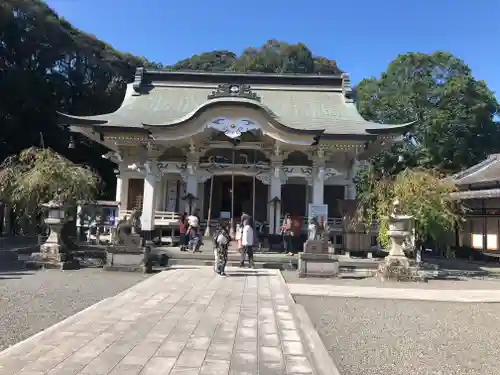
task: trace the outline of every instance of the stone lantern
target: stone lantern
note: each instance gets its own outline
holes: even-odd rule
[[[388,220],[389,229],[388,234],[390,241],[390,247],[389,252],[384,261],[379,266],[377,273],[380,279],[384,280],[407,281],[418,279],[418,272],[415,272],[410,265],[410,262],[404,253],[404,249],[411,245],[411,238],[413,234],[413,216],[405,215],[400,212],[400,207],[399,200],[396,199],[393,203],[393,211]]]
[[[409,261],[404,252],[404,249],[412,235],[412,230],[413,216],[405,215],[401,214],[400,211],[399,201],[396,199],[393,204],[393,212],[389,217],[388,224],[389,228],[388,232],[388,236],[391,242],[388,256],[385,259],[386,263],[397,261],[402,265],[405,265],[409,267]]]
[[[31,263],[35,263],[39,266],[47,268],[73,269],[78,267],[78,263],[71,261],[68,256],[68,250],[61,236],[61,232],[66,220],[65,207],[62,203],[55,199],[41,205],[47,210],[47,217],[44,221],[49,228],[50,232],[48,237],[44,243],[40,246],[40,251],[37,253],[33,253],[31,257]]]

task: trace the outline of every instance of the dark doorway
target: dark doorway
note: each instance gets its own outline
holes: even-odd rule
[[[234,218],[240,217],[243,212],[253,215],[253,176],[234,176]],[[215,176],[213,187],[212,207],[212,212],[211,217],[215,219],[220,218],[222,212],[231,212],[232,194],[232,176]],[[258,180],[256,180],[255,191],[256,198],[255,203],[255,220],[266,220],[267,216],[267,187]],[[210,202],[210,179],[205,184],[205,205],[204,210],[208,213]]]
[[[344,200],[345,187],[341,185],[324,185],[324,204],[328,204],[328,217],[341,217],[342,215],[339,209],[338,202],[340,200]]]
[[[295,216],[306,216],[306,194],[307,184],[286,184],[281,187],[282,214],[289,213]]]

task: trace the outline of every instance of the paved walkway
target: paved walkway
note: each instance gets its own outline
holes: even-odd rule
[[[380,299],[418,300],[429,301],[454,302],[464,302],[479,303],[483,302],[496,303],[500,303],[500,290],[455,289],[451,290],[435,289],[401,288],[358,286],[325,285],[323,284],[293,284],[288,284],[289,292],[293,295],[318,296],[335,297],[346,297]]]
[[[280,274],[272,270],[246,271],[233,271],[228,278],[217,277],[209,267],[198,269],[179,269],[162,272],[112,298],[103,301],[30,338],[0,353],[0,375],[143,375],[182,374],[186,375],[263,374],[338,374],[312,326],[294,303]]]

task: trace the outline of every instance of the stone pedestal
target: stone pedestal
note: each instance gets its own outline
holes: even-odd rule
[[[152,268],[154,257],[149,246],[140,246],[140,237],[136,234],[127,245],[114,245],[106,247],[106,263],[103,269],[110,271],[121,271],[136,272],[151,273],[153,269]]]
[[[332,255],[328,253],[328,243],[323,240],[317,240],[309,239],[304,244],[304,252],[298,254],[298,277],[336,277],[339,273],[339,265],[337,260]]]
[[[328,254],[328,242],[324,240],[315,240],[309,239],[304,242],[303,249],[304,254],[305,253],[314,254]]]
[[[337,277],[339,274],[339,265],[338,260],[331,255],[327,253],[298,253],[298,277]]]

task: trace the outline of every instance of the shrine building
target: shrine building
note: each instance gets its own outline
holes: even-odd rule
[[[82,116],[59,113],[61,123],[71,126],[71,130],[107,147],[111,151],[104,156],[117,164],[116,200],[120,205],[120,216],[128,214],[134,209],[142,209],[142,229],[148,231],[177,224],[180,213],[197,209],[203,222],[209,219],[212,226],[221,218],[237,218],[245,211],[262,223],[266,223],[270,234],[278,233],[282,216],[286,213],[307,218],[309,204],[327,205],[329,223],[333,226],[341,225],[343,203],[355,200],[355,175],[369,157],[407,132],[412,124],[390,125],[365,121],[358,112],[354,103],[348,74],[330,75],[248,74],[228,72],[177,72],[137,68],[134,82],[128,85],[122,105],[115,112],[93,116]]]

